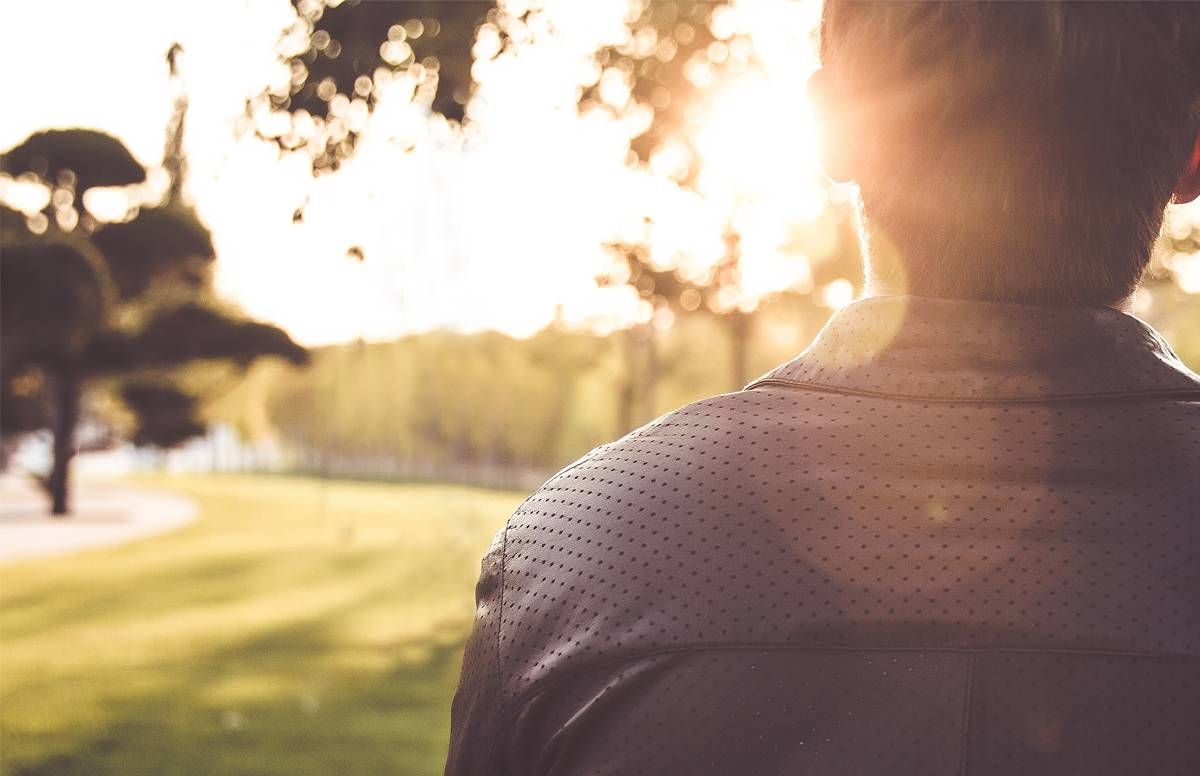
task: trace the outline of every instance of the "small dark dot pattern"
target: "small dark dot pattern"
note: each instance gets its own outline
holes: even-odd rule
[[[908,297],[864,299],[835,314],[809,351],[742,390],[691,404],[585,456],[553,477],[514,513],[482,561],[475,622],[454,703],[448,774],[818,774],[1189,776],[1200,774],[1200,384],[1149,325],[1110,309],[1067,309]]]

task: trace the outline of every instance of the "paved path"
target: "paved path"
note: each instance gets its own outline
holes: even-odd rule
[[[33,558],[65,554],[89,548],[111,546],[178,529],[196,518],[197,505],[187,498],[169,493],[109,483],[79,483],[72,494],[73,513],[65,519],[50,518],[48,514],[48,499],[35,483],[26,477],[3,474],[0,478],[0,564]]]

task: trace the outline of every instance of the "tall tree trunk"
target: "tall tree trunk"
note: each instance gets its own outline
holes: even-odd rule
[[[650,420],[655,416],[656,402],[656,387],[659,371],[657,347],[654,327],[647,323],[633,325],[622,333],[625,362],[625,376],[618,398],[618,418],[619,434],[624,434]]]
[[[657,331],[651,322],[638,327],[642,330],[642,341],[644,357],[641,390],[641,416],[638,421],[638,425],[648,422],[657,416],[657,384],[659,376],[659,358],[657,338]]]
[[[730,336],[731,354],[731,373],[732,383],[731,390],[738,391],[745,387],[749,380],[748,353],[752,319],[750,315],[739,310],[734,310],[726,315],[727,327]]]
[[[48,485],[52,501],[51,514],[55,516],[66,516],[69,511],[69,474],[71,460],[75,454],[75,431],[79,417],[81,388],[79,379],[72,371],[65,369],[54,376],[52,401],[54,409],[53,448],[53,463]]]
[[[624,330],[620,333],[624,363],[624,372],[618,393],[617,420],[617,437],[622,436],[634,428],[635,408],[635,398],[637,378],[637,352],[632,328]]]

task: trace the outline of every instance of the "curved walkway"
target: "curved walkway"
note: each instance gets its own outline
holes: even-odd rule
[[[3,475],[0,479],[0,564],[35,558],[66,554],[89,548],[112,546],[178,529],[195,519],[198,509],[192,500],[174,494],[109,483],[79,483],[72,493],[72,514],[64,519],[50,518],[48,498],[27,476]]]

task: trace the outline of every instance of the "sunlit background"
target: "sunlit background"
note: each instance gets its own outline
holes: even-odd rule
[[[94,2],[7,3],[0,13],[0,148],[7,150],[0,190],[8,256],[32,257],[58,239],[87,267],[109,265],[106,295],[86,322],[77,297],[30,295],[27,321],[71,318],[73,329],[10,326],[4,371],[5,536],[4,690],[1,773],[315,773],[349,761],[348,772],[438,773],[457,653],[471,614],[470,587],[482,549],[521,493],[588,449],[697,397],[732,390],[803,349],[830,314],[862,292],[851,188],[830,184],[816,168],[814,120],[803,87],[816,62],[818,3],[765,0],[720,2],[608,0],[323,3],[319,1]],[[73,467],[82,479],[70,523],[121,522],[146,485],[183,492],[178,533],[116,549],[35,561],[92,542],[40,533],[38,477],[54,491],[63,406],[72,408]],[[1200,207],[1171,208],[1147,286],[1134,297],[1134,312],[1154,324],[1194,368],[1200,361]],[[96,175],[57,164],[85,135],[56,135],[30,152],[36,132],[75,128],[108,134],[128,150],[136,184],[83,188]],[[134,255],[147,267],[169,255],[170,271],[120,269]],[[99,474],[136,475],[135,486],[96,484]],[[80,151],[83,167],[121,151]]]
[[[186,190],[217,244],[217,287],[252,314],[275,321],[307,345],[383,339],[439,327],[530,335],[560,315],[569,325],[619,327],[638,314],[627,293],[596,293],[595,276],[606,268],[605,241],[642,239],[641,218],[652,213],[663,221],[653,240],[655,262],[701,267],[716,262],[726,221],[750,234],[743,304],[780,290],[812,283],[806,256],[787,242],[786,226],[819,216],[828,198],[813,166],[811,122],[802,84],[816,63],[812,35],[816,4],[762,3],[721,10],[712,55],[739,60],[725,72],[697,63],[689,79],[706,87],[670,98],[690,101],[687,123],[639,170],[625,164],[630,136],[645,124],[648,105],[631,105],[631,75],[595,61],[599,46],[618,46],[665,59],[673,39],[631,38],[625,1],[549,2],[530,45],[475,64],[478,88],[467,109],[466,131],[412,102],[407,82],[386,90],[370,116],[345,109],[363,133],[353,158],[334,174],[314,180],[307,154],[283,154],[255,133],[239,132],[249,98],[290,75],[276,55],[281,30],[296,17],[290,3],[262,1],[185,5],[146,2],[119,9],[91,4],[18,4],[5,12],[8,34],[0,59],[14,110],[4,111],[0,142],[7,149],[44,127],[81,126],[104,130],[123,140],[139,161],[152,168],[161,162],[174,89],[162,56],[175,41],[184,47],[179,80],[189,97]],[[693,143],[700,156],[697,197],[665,183],[690,162],[681,143]],[[37,210],[49,194],[5,185],[5,199],[25,210]],[[125,204],[116,197],[96,209],[99,217],[123,217]],[[602,106],[578,106],[581,89],[595,86]],[[477,52],[496,46],[487,27],[473,46]],[[360,266],[344,259],[352,246],[368,258]],[[37,79],[18,78],[30,63],[37,63]],[[507,14],[519,18],[523,4],[508,3]],[[303,206],[304,221],[294,224],[292,214]]]

